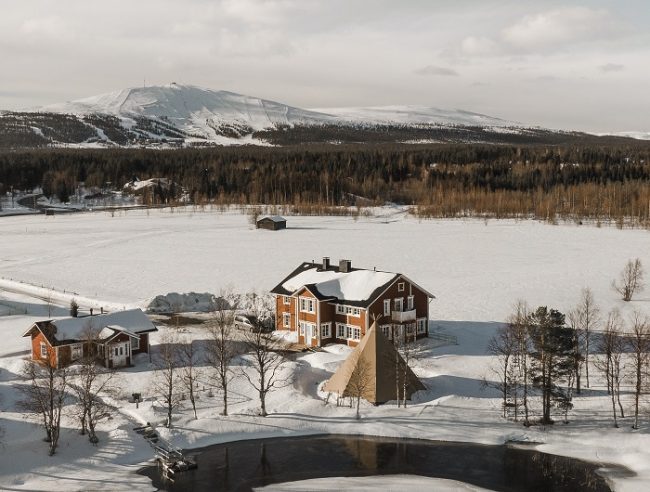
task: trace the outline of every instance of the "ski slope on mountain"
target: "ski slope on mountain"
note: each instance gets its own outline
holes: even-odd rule
[[[521,126],[521,124],[477,113],[457,109],[453,110],[442,109],[428,106],[413,105],[407,106],[393,105],[391,106],[359,107],[325,108],[314,109],[313,111],[333,115],[344,121],[355,123],[380,124],[421,125],[454,125],[477,126]]]

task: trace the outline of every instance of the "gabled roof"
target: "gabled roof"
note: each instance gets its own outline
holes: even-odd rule
[[[355,391],[363,389],[362,397],[368,401],[375,404],[397,399],[397,387],[404,388],[404,370],[406,364],[394,346],[376,327],[376,322],[371,327],[357,346],[340,366],[324,386],[325,391],[337,393],[341,396],[356,396]],[[407,367],[406,372],[407,381],[406,389],[408,399],[415,391],[426,389],[411,369]],[[355,383],[354,378],[364,378],[363,385],[360,380]],[[398,376],[395,369],[398,363],[400,368]]]
[[[286,222],[286,220],[284,217],[277,215],[273,215],[275,216],[265,216],[259,219],[258,218],[258,222],[265,220],[270,220],[277,223],[278,222]]]
[[[41,331],[51,345],[63,345],[80,341],[84,336],[85,330],[92,330],[99,339],[110,338],[118,332],[124,332],[130,335],[137,336],[143,333],[157,331],[156,327],[140,308],[92,316],[63,318],[58,320],[48,320],[36,322],[23,336],[28,336],[35,328]],[[110,334],[106,329],[111,329]]]
[[[337,266],[330,266],[324,270],[321,263],[304,262],[290,274],[279,284],[271,290],[271,293],[288,296],[293,295],[303,288],[307,288],[320,300],[336,300],[351,306],[367,307],[400,277],[406,278],[399,273],[353,268],[348,272],[341,272]],[[435,296],[408,280],[414,285],[431,297]]]

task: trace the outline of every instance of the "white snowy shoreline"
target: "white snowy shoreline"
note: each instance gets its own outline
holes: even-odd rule
[[[94,448],[72,428],[76,423],[67,419],[58,455],[48,459],[39,427],[16,411],[15,382],[28,346],[21,336],[32,320],[48,318],[41,290],[5,291],[19,280],[67,292],[52,301],[63,305],[53,315],[65,316],[70,290],[86,303],[106,307],[141,306],[157,294],[192,291],[217,293],[229,284],[239,291],[268,290],[301,262],[326,256],[351,259],[354,265],[403,272],[434,293],[431,328],[458,337],[458,345],[429,348],[427,359],[419,362],[416,371],[429,386],[405,411],[390,404],[378,407],[363,406],[361,423],[355,420],[353,410],[322,402],[316,388],[347,354],[342,347],[300,357],[286,368],[301,382],[270,395],[270,417],[255,417],[256,401],[243,381],[234,388],[231,418],[220,418],[220,395],[202,400],[197,421],[184,408],[171,431],[161,430],[179,446],[191,449],[240,439],[328,433],[373,435],[496,444],[511,440],[539,442],[538,450],[594,462],[620,464],[637,473],[635,478],[613,478],[616,491],[645,490],[650,482],[650,442],[647,414],[639,431],[632,431],[625,419],[620,429],[612,428],[607,397],[602,395],[603,382],[595,382],[592,394],[577,398],[568,425],[528,428],[500,418],[499,397],[478,387],[491,359],[485,353],[486,342],[519,297],[534,305],[548,305],[567,312],[577,301],[581,287],[590,286],[603,312],[617,306],[628,317],[635,308],[650,315],[650,298],[646,292],[630,304],[619,301],[609,284],[629,258],[639,257],[650,266],[650,232],[568,225],[553,226],[533,221],[417,220],[389,208],[370,218],[328,217],[289,217],[289,230],[273,232],[252,229],[245,216],[237,213],[195,212],[188,210],[129,211],[122,214],[93,213],[51,217],[39,216],[5,217],[0,222],[0,249],[0,276],[15,281],[0,283],[0,426],[6,428],[0,451],[0,488],[15,490],[152,490],[148,479],[132,473],[153,456],[149,447],[131,428],[141,423],[161,420],[148,400],[136,411],[135,406],[120,399],[121,411],[101,426],[100,446]],[[123,374],[124,394],[149,388],[151,374],[147,361],[141,361]],[[202,339],[202,327],[187,327],[186,337]]]

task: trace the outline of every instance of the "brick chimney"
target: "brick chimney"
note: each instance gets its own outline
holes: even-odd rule
[[[346,273],[352,272],[351,271],[351,262],[352,261],[343,259],[339,261],[339,272]]]
[[[322,264],[322,270],[327,270],[330,266],[330,258],[328,257],[323,257]]]

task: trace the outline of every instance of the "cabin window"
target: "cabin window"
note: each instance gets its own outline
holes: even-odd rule
[[[395,298],[394,301],[394,311],[401,312],[403,309],[403,298]]]
[[[290,325],[291,317],[290,313],[284,313],[283,316],[283,327],[286,328],[290,328]]]
[[[132,351],[136,350],[136,351],[140,349],[140,339],[138,338],[131,338],[131,349]]]
[[[415,330],[415,325],[412,323],[410,323],[406,325],[406,331],[407,335],[413,335],[413,334]]]
[[[119,355],[119,351],[118,347],[115,347],[114,351],[114,355],[117,356]]]
[[[410,295],[412,296],[408,296],[407,301],[407,310],[411,310],[414,309],[414,296]]]
[[[398,282],[398,292],[403,292],[405,289],[405,284],[404,282],[400,282],[399,284]]]
[[[360,340],[361,336],[360,335],[360,328],[355,327],[354,329],[353,327],[353,336],[354,340]]]
[[[336,313],[339,314],[345,314],[345,306],[343,305],[337,304],[336,307]]]
[[[290,297],[288,296],[283,296],[283,301],[285,305],[290,305]]]
[[[44,342],[40,342],[40,354],[41,358],[46,358],[48,357],[47,344]]]
[[[390,299],[386,299],[383,301],[384,305],[384,315],[386,316],[390,316]]]
[[[305,334],[305,327],[306,323],[302,322],[300,322],[300,336],[304,336]]]
[[[74,361],[80,359],[82,356],[82,345],[80,344],[76,344],[71,346],[71,360]]]
[[[331,337],[331,323],[325,323],[321,324],[321,338],[327,338]]]
[[[417,320],[417,333],[420,334],[426,333],[426,318],[422,318]]]

